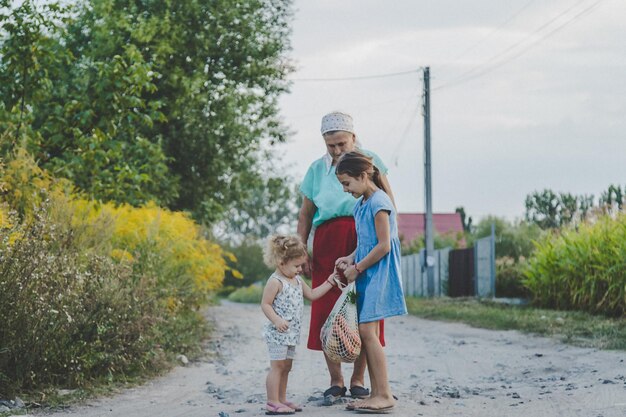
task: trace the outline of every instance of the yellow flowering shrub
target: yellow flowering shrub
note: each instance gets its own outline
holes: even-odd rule
[[[49,173],[38,166],[34,159],[26,150],[19,148],[11,159],[0,166],[0,197],[10,207],[18,212],[20,216],[29,217],[35,207],[39,207],[47,198],[63,198],[71,193],[73,188],[69,180],[52,178]]]
[[[125,251],[131,254],[141,246],[147,243],[151,244],[169,266],[178,268],[182,274],[192,277],[196,290],[204,293],[218,289],[222,284],[227,266],[225,259],[228,254],[224,252],[220,246],[203,238],[199,227],[186,213],[174,212],[160,208],[153,204],[140,208],[123,205],[118,207],[109,204],[102,206],[102,211],[114,219],[112,242],[115,249]]]
[[[0,328],[0,398],[4,390],[33,389],[54,384],[70,387],[79,387],[104,377],[135,375],[162,367],[165,359],[180,353],[191,355],[201,352],[201,341],[207,330],[206,323],[197,308],[207,301],[211,292],[221,287],[229,261],[235,262],[235,257],[204,237],[201,228],[185,213],[175,212],[150,204],[144,207],[119,206],[85,200],[65,182],[56,180],[40,169],[28,154],[17,152],[12,160],[0,165],[0,253],[2,260],[0,291],[6,302],[0,302],[0,316],[6,325]]]
[[[181,282],[187,277],[193,282],[195,291],[203,295],[221,288],[227,269],[235,276],[240,275],[238,271],[230,269],[226,261],[236,262],[236,258],[230,253],[225,251],[218,245],[204,238],[199,225],[194,222],[187,213],[175,212],[159,207],[152,203],[139,208],[128,205],[116,206],[110,203],[100,204],[76,198],[72,203],[74,213],[71,221],[76,226],[82,223],[91,224],[108,224],[107,230],[98,234],[101,239],[104,232],[109,234],[110,245],[109,254],[117,262],[142,262],[138,253],[147,250],[159,257],[168,269],[177,271]]]
[[[10,227],[11,224],[9,218],[7,207],[4,205],[0,205],[0,228],[5,228]]]

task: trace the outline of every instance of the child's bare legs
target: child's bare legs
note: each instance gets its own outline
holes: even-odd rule
[[[292,367],[293,359],[287,359],[283,360],[270,360],[270,370],[266,379],[267,401],[268,403],[281,404],[286,400],[286,391],[288,379],[288,375]]]
[[[372,389],[370,397],[367,399],[354,404],[359,407],[374,409],[379,409],[395,405],[395,400],[390,390],[388,379],[386,357],[378,336],[379,322],[375,322],[363,323],[359,324],[359,330],[367,359],[367,364],[369,372]]]

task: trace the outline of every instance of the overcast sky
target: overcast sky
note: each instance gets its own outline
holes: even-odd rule
[[[364,147],[378,153],[390,169],[389,178],[401,212],[424,212],[423,126],[421,110],[422,74],[416,69],[429,65],[431,76],[431,120],[433,175],[433,211],[452,212],[460,205],[476,220],[491,213],[511,219],[523,217],[525,195],[544,188],[577,194],[599,194],[611,184],[626,184],[626,0],[390,0],[296,0],[291,55],[297,66],[291,93],[281,99],[282,116],[294,133],[290,142],[282,147],[291,175],[300,181],[309,165],[326,151],[319,131],[320,119],[327,111],[342,110],[353,115],[357,134]],[[307,79],[355,77],[394,73],[417,70],[409,75],[362,80],[312,82]]]

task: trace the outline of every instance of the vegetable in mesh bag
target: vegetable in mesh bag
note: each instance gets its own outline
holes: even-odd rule
[[[358,328],[358,321],[356,303],[356,297],[355,284],[351,283],[343,288],[341,294],[321,330],[320,335],[323,350],[330,359],[336,362],[344,362],[351,363],[355,361],[359,355],[361,350],[361,341]]]

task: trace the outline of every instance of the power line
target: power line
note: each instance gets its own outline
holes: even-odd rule
[[[290,81],[299,82],[315,82],[338,81],[354,81],[384,78],[400,76],[417,73],[423,69],[420,66],[419,68],[407,71],[381,74],[361,76],[350,77],[332,78],[294,78]]]
[[[535,0],[531,0],[519,9],[512,15],[482,38],[451,60],[454,62],[458,61],[462,57],[474,49],[500,30],[512,21],[531,5]]]
[[[506,58],[490,67],[486,65],[507,54],[525,42],[531,37],[544,29],[582,3],[587,0],[581,0],[545,23],[535,30],[529,35],[520,41],[515,43],[499,53],[495,55],[482,64],[467,71],[456,78],[448,82],[434,88],[432,90],[439,90],[466,82],[482,76],[508,63],[522,55],[535,46],[565,27],[577,20],[584,15],[588,13],[597,6],[604,0],[598,0],[575,15],[540,38],[529,44],[519,52]]]

